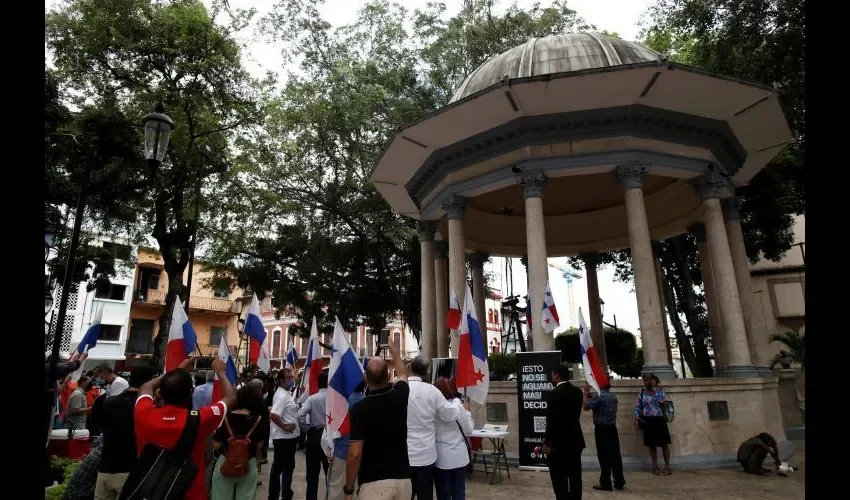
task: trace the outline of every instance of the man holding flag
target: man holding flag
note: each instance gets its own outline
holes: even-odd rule
[[[589,329],[586,324],[580,307],[579,310],[579,331],[582,359],[585,369],[587,382],[584,388],[584,410],[592,410],[595,429],[595,438],[597,453],[601,471],[599,484],[592,487],[601,491],[610,491],[614,488],[622,490],[625,484],[618,432],[616,426],[616,418],[618,403],[616,396],[610,392],[610,383],[607,375],[602,368],[593,345]],[[595,389],[596,395],[590,397],[591,386]]]

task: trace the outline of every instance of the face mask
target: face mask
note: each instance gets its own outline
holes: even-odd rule
[[[289,380],[284,382],[284,387],[285,389],[289,389],[293,388],[295,384],[294,380]]]
[[[101,386],[105,385],[105,382],[103,378],[102,377],[98,377],[93,380],[93,381],[95,385]]]

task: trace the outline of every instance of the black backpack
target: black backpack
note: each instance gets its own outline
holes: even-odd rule
[[[198,411],[190,411],[186,424],[174,449],[169,450],[149,443],[144,448],[133,469],[123,487],[118,500],[182,500],[198,472],[198,468],[191,460],[191,451],[197,437],[200,420]]]

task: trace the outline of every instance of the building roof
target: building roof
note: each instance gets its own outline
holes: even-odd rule
[[[639,44],[594,33],[571,33],[531,39],[527,42],[491,58],[471,73],[452,97],[451,103],[490,87],[506,77],[512,79],[559,73],[571,72],[661,60],[661,55]]]

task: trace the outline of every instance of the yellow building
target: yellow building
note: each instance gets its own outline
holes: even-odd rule
[[[149,249],[139,248],[132,293],[132,303],[130,311],[129,334],[126,344],[126,366],[130,367],[151,356],[153,352],[153,341],[159,330],[159,319],[163,313],[168,286],[168,277],[164,269],[164,262],[159,253]],[[236,287],[234,290],[205,288],[203,282],[210,277],[211,273],[203,271],[201,264],[196,262],[194,267],[188,316],[197,335],[200,353],[205,356],[213,355],[217,352],[222,337],[226,338],[232,352],[237,352],[239,337],[237,326],[238,315],[244,291]],[[188,277],[188,266],[183,277],[184,283]]]

